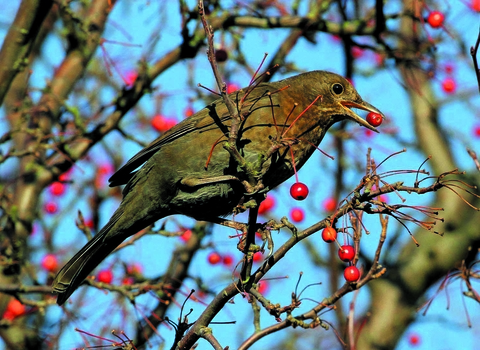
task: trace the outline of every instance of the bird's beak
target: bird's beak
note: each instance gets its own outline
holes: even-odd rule
[[[348,116],[359,124],[369,129],[378,133],[379,131],[365,120],[351,110],[351,108],[356,108],[375,113],[380,114],[384,118],[385,118],[384,114],[376,108],[370,104],[364,101],[358,103],[351,101],[340,101],[340,103],[345,110]]]

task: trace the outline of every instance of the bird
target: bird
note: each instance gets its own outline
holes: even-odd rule
[[[343,120],[351,120],[375,132],[379,131],[351,109],[355,108],[383,115],[377,108],[363,100],[352,84],[339,74],[318,70],[299,74],[276,82],[254,82],[247,87],[228,94],[237,115],[232,116],[223,98],[217,99],[196,113],[171,128],[139,152],[109,178],[109,186],[125,186],[122,192],[123,198],[118,208],[105,226],[77,253],[59,271],[52,284],[52,291],[57,294],[57,304],[62,305],[100,263],[127,238],[161,219],[171,215],[182,214],[198,220],[207,220],[227,216],[250,195],[245,184],[258,184],[256,191],[267,192],[281,184],[299,170],[316,149],[332,125]],[[233,141],[240,159],[227,149]]]

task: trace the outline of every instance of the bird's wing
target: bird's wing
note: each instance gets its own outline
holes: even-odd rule
[[[194,115],[184,120],[165,133],[135,155],[124,165],[111,176],[109,180],[109,186],[112,187],[122,185],[128,182],[135,172],[134,171],[154,155],[161,147],[174,141],[189,133],[201,131],[212,127],[225,128],[224,133],[228,132],[228,128],[224,123],[232,119],[222,99],[214,102]],[[250,108],[266,97],[264,88],[260,89],[257,87],[251,95],[242,103],[241,114],[245,111],[250,111]],[[237,94],[236,100],[244,94]]]
[[[209,127],[215,124],[215,120],[207,115],[206,117],[202,112],[201,118],[193,118],[190,120],[191,117],[178,124],[170,130],[155,140],[135,155],[124,165],[113,174],[109,179],[110,187],[118,186],[127,183],[130,178],[133,171],[139,167],[154,155],[160,148],[189,133],[201,130]],[[222,123],[230,119],[230,116],[226,116],[219,119]]]

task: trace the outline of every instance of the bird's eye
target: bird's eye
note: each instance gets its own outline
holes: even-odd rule
[[[332,90],[334,94],[339,95],[343,93],[344,92],[344,88],[341,84],[337,83],[336,83],[332,85]]]

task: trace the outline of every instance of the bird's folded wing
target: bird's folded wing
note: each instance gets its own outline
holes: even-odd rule
[[[194,115],[184,120],[162,135],[135,155],[129,161],[110,177],[109,182],[110,187],[126,184],[130,179],[134,171],[154,155],[162,147],[190,133],[206,131],[210,128],[221,128],[225,134],[228,133],[228,125],[223,124],[232,119],[222,99],[220,99],[214,102]],[[271,97],[267,97],[268,87],[261,86],[256,88],[248,93],[250,95],[242,103],[240,114],[244,117],[249,114],[265,106],[260,106],[261,103],[266,102],[270,108],[272,101]],[[238,101],[243,95],[244,90],[239,90],[234,100]]]

